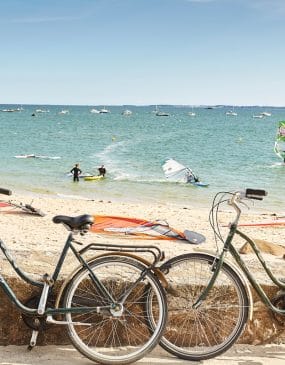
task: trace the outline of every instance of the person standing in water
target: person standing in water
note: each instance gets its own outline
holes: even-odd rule
[[[73,174],[73,181],[75,182],[77,181],[78,183],[79,179],[79,176],[82,172],[79,167],[79,164],[77,163],[70,172]]]
[[[106,170],[103,164],[102,166],[98,168],[99,174],[99,176],[103,176],[104,177],[106,173]]]

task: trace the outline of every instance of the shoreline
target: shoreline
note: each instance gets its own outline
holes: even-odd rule
[[[105,193],[100,196],[92,197],[78,194],[75,192],[70,191],[66,193],[56,192],[51,191],[41,192],[30,190],[19,190],[11,188],[12,194],[10,197],[6,196],[6,199],[21,199],[21,197],[30,197],[33,199],[43,198],[42,199],[48,198],[57,200],[58,199],[66,200],[98,202],[105,202],[118,204],[142,205],[162,205],[177,208],[204,210],[208,210],[208,214],[212,206],[212,202],[215,194],[211,195],[206,201],[199,202],[190,198],[185,203],[178,199],[176,202],[172,200],[168,201],[162,200],[155,200],[145,197],[135,198],[132,196],[127,199],[123,196],[119,197],[109,196]],[[282,204],[280,207],[268,205],[265,197],[263,201],[250,200],[247,202],[248,208],[244,207],[242,210],[242,216],[247,214],[252,215],[260,215],[264,214],[273,215],[285,215],[285,209]],[[5,200],[5,195],[0,195],[0,200]],[[226,205],[223,205],[223,210],[225,210]],[[229,211],[233,210],[229,206]]]

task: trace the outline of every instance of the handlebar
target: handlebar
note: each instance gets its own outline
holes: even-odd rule
[[[0,188],[0,194],[8,195],[12,195],[12,191],[8,189]]]
[[[234,224],[238,224],[239,218],[240,218],[241,210],[238,204],[243,198],[258,200],[263,200],[263,197],[267,195],[267,191],[260,189],[255,189],[247,188],[246,190],[242,191],[238,191],[233,194],[232,198],[228,200],[229,205],[233,206],[237,214]]]

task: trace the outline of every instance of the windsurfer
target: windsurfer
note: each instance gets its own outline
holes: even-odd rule
[[[190,169],[187,169],[187,182],[199,182],[199,178],[196,176],[194,174]]]
[[[70,172],[73,174],[73,179],[74,183],[75,181],[79,181],[79,176],[82,172],[79,167],[79,164],[77,163]]]
[[[99,176],[103,176],[104,177],[106,173],[106,170],[103,164],[102,166],[98,168],[99,174]]]

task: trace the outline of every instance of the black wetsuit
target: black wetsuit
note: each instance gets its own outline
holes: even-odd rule
[[[106,169],[104,167],[100,167],[99,169],[98,167],[99,175],[104,177],[106,173]]]
[[[82,171],[77,167],[76,166],[70,171],[73,175],[73,181],[79,181],[79,175],[80,175]]]

